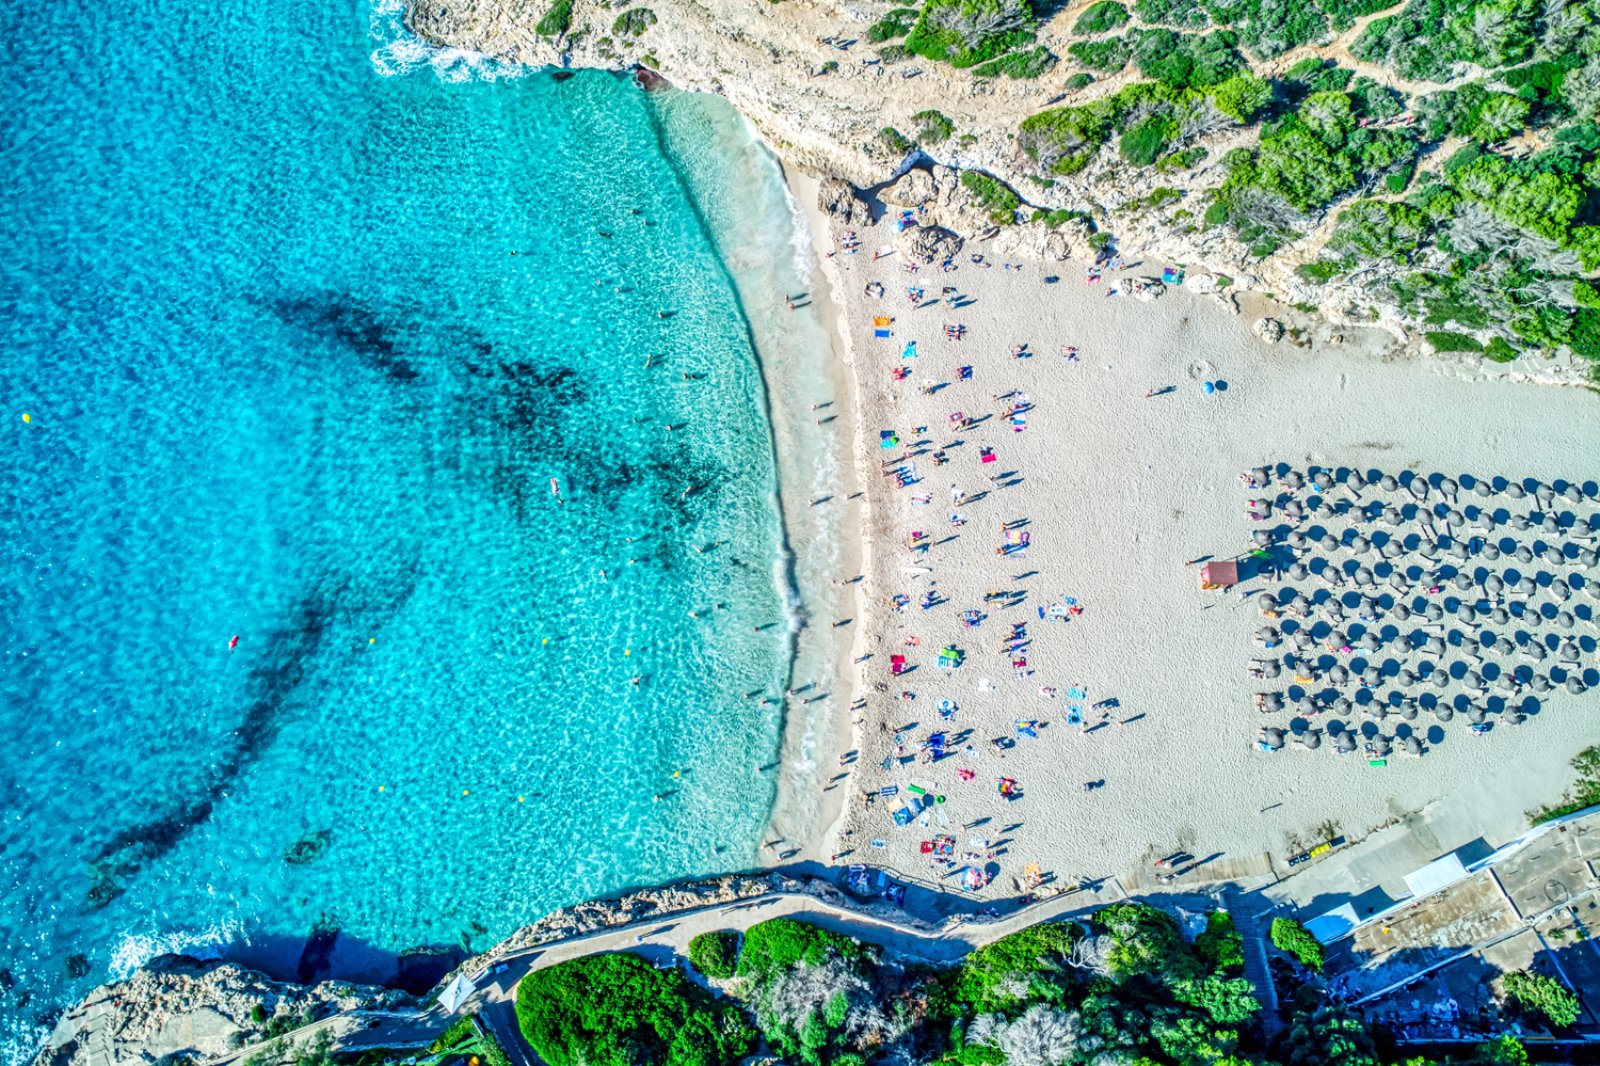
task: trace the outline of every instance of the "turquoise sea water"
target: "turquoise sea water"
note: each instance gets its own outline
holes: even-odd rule
[[[8,253],[0,262],[6,352],[0,359],[0,536],[3,540],[0,811],[0,1039],[14,1060],[65,1003],[155,952],[300,942],[317,921],[337,923],[345,942],[394,951],[424,943],[485,945],[553,907],[627,885],[752,864],[769,806],[780,715],[741,694],[786,685],[791,641],[771,439],[749,322],[722,256],[732,241],[786,243],[791,227],[774,170],[720,101],[653,97],[610,75],[496,77],[492,66],[427,58],[392,39],[392,20],[353,0],[225,1],[204,9],[74,0],[33,10],[0,66]],[[727,197],[734,166],[746,166],[756,232],[719,233],[696,189]],[[704,136],[727,139],[726,151],[672,152]]]

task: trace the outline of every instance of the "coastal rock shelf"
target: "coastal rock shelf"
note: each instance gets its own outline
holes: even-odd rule
[[[1258,652],[1247,670],[1262,683],[1254,704],[1273,721],[1258,733],[1258,748],[1271,752],[1292,744],[1382,759],[1396,750],[1417,757],[1446,738],[1445,725],[1460,716],[1474,735],[1521,724],[1544,709],[1547,694],[1559,687],[1576,696],[1596,684],[1595,655],[1600,628],[1599,516],[1595,485],[1484,477],[1313,468],[1303,471],[1281,464],[1245,475],[1257,551],[1240,561],[1241,579],[1256,573],[1279,581],[1256,596],[1265,624],[1254,633]]]

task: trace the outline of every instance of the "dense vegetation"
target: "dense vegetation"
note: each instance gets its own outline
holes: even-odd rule
[[[1600,803],[1600,746],[1593,746],[1585,749],[1570,761],[1578,779],[1576,783],[1566,794],[1563,801],[1555,806],[1529,812],[1530,821],[1536,824],[1572,813]]]
[[[1555,978],[1530,972],[1515,972],[1507,975],[1503,980],[1504,989],[1508,996],[1526,1011],[1539,1016],[1558,1028],[1572,1025],[1581,1014],[1581,1006],[1577,996]]]
[[[1331,1008],[1315,974],[1303,970],[1304,985],[1290,984],[1285,1031],[1269,1041],[1255,987],[1241,975],[1245,958],[1241,938],[1226,913],[1213,912],[1191,941],[1172,915],[1143,903],[1120,903],[1099,910],[1088,923],[1038,924],[989,944],[947,969],[902,964],[848,937],[793,920],[777,919],[751,926],[740,943],[728,933],[693,940],[690,959],[726,993],[716,1000],[675,971],[660,972],[630,955],[596,955],[534,973],[519,990],[518,1013],[531,1044],[553,1066],[576,1064],[728,1063],[765,1042],[767,1052],[792,1066],[860,1066],[909,1062],[964,1066],[1403,1066],[1377,1049],[1387,1041],[1353,1016]],[[1519,1043],[1505,1037],[1450,1060],[1460,1066],[1515,1066],[1526,1061]],[[1508,996],[1560,1012],[1565,1004],[1555,989],[1514,975],[1506,981]],[[1404,1066],[1434,1066],[1427,1058],[1408,1058]]]
[[[1172,216],[1185,230],[1224,228],[1255,258],[1272,256],[1315,233],[1320,256],[1296,269],[1304,281],[1320,286],[1358,278],[1361,303],[1337,309],[1361,318],[1384,306],[1419,326],[1434,350],[1473,352],[1497,361],[1564,348],[1594,361],[1600,379],[1600,227],[1600,6],[1589,0],[1417,0],[1367,23],[1350,44],[1354,56],[1392,71],[1398,89],[1314,54],[1295,63],[1269,84],[1251,72],[1250,62],[1324,39],[1389,6],[1384,0],[1132,0],[1100,0],[1078,14],[1066,55],[1082,70],[1108,76],[1135,67],[1142,79],[1092,103],[1053,107],[1023,120],[1017,141],[1045,181],[1081,172],[1111,147],[1123,165],[1171,173],[1197,166],[1205,157],[1205,138],[1256,127],[1221,156],[1221,184]],[[1067,82],[1070,93],[1093,80],[1084,72]],[[1119,206],[1126,210],[1149,210],[1140,197]]]
[[[1030,0],[925,0],[919,15],[903,45],[909,52],[932,60],[948,62],[959,68],[971,67],[1032,43],[1036,22]]]
[[[742,1012],[702,991],[677,969],[659,970],[633,954],[604,954],[585,957],[528,974],[519,984],[516,1006],[520,1027],[529,1044],[549,1066],[631,1066],[644,1062],[676,1066],[729,1066],[753,1051],[755,1036]]]

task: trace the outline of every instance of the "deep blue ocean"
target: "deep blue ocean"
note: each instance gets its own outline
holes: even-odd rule
[[[122,0],[36,6],[4,43],[0,290],[3,318],[0,669],[0,1058],[14,1059],[81,993],[162,950],[294,956],[314,925],[342,930],[332,963],[434,943],[480,948],[553,907],[633,884],[753,864],[770,804],[781,717],[742,694],[786,685],[791,639],[771,433],[751,323],[718,242],[788,243],[792,228],[777,170],[722,101],[647,93],[610,74],[514,76],[468,57],[428,56],[363,0],[156,6]]]

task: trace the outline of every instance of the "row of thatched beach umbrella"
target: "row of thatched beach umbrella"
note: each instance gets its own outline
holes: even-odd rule
[[[1326,736],[1339,754],[1362,748],[1381,758],[1397,743],[1409,754],[1423,754],[1419,738],[1376,735],[1360,742],[1337,718],[1414,719],[1425,713],[1441,724],[1460,714],[1481,732],[1494,705],[1523,692],[1583,694],[1589,686],[1581,664],[1589,626],[1600,630],[1600,582],[1584,572],[1600,566],[1600,513],[1575,515],[1567,505],[1582,505],[1600,496],[1600,486],[1568,483],[1319,469],[1302,472],[1282,465],[1253,471],[1252,492],[1284,490],[1253,502],[1253,510],[1284,521],[1252,532],[1257,549],[1293,552],[1277,573],[1291,581],[1320,583],[1327,591],[1286,586],[1258,592],[1258,607],[1270,621],[1255,632],[1256,643],[1273,654],[1251,661],[1251,675],[1268,683],[1288,675],[1301,678],[1288,691],[1257,692],[1257,707],[1264,712],[1328,713],[1336,719],[1322,732],[1300,721],[1297,729],[1262,728],[1259,745],[1277,751],[1289,743],[1316,749]],[[1337,531],[1303,524],[1339,515],[1364,524]],[[1505,706],[1495,718],[1513,725],[1526,719],[1519,706]],[[1528,501],[1525,506],[1480,505],[1471,498]],[[1532,664],[1513,667],[1492,660],[1512,656]],[[1451,703],[1438,697],[1451,688],[1466,691]],[[1540,561],[1556,573],[1522,570]],[[1400,493],[1408,499],[1385,502],[1379,493]],[[1351,656],[1348,661],[1331,661],[1340,648]],[[1456,566],[1475,559],[1473,573]],[[1546,673],[1532,667],[1555,660]],[[1425,565],[1404,565],[1413,555]],[[1354,698],[1340,693],[1355,685]],[[1520,707],[1536,708],[1530,696]],[[1329,496],[1338,487],[1349,496]]]

